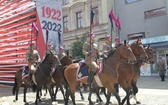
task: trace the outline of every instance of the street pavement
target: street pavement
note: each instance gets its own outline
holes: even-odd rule
[[[168,105],[168,77],[166,77],[166,81],[162,82],[160,80],[159,76],[153,76],[149,77],[140,77],[138,81],[138,83],[139,91],[137,95],[137,99],[141,102],[141,105]],[[13,101],[15,97],[16,96],[12,95],[12,86],[8,85],[0,84],[0,105],[24,105],[23,98],[23,88],[21,88],[19,92],[18,100],[17,102],[13,102]],[[76,92],[75,95],[77,105],[89,105],[87,98],[88,96],[88,92],[83,92],[83,94],[85,98],[85,100],[81,100],[81,98],[78,92]],[[35,97],[35,93],[31,92],[31,89],[28,89],[27,98],[29,105],[34,105]],[[42,100],[44,100],[37,105],[52,105],[49,95],[49,93],[45,98],[43,95]],[[54,105],[64,105],[64,103],[61,92],[59,91],[57,95],[57,100]],[[125,94],[125,93],[121,87],[120,86],[119,94],[122,100],[124,98]],[[112,105],[117,105],[117,101],[114,96],[112,96],[110,101],[112,102]],[[92,98],[93,102],[95,102],[95,105],[101,105],[103,104],[97,103],[96,102],[96,95],[94,94],[93,93]],[[103,94],[101,94],[101,97],[105,103],[106,100]],[[131,104],[135,104],[135,100],[131,99]],[[70,98],[69,105],[73,105]]]

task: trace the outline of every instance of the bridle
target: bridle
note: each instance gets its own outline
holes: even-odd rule
[[[133,48],[134,50],[135,48],[138,50],[139,54],[137,55],[135,55],[135,56],[137,60],[141,60],[141,56],[146,55],[145,53],[147,52],[143,51],[142,52],[139,48],[138,49],[136,45],[135,45],[131,48],[133,52]],[[134,43],[131,45],[135,44],[136,44],[138,43]],[[142,45],[141,43],[139,46]]]

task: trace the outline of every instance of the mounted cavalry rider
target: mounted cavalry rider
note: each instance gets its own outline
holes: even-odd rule
[[[51,78],[52,76],[52,75],[55,71],[57,66],[61,66],[60,60],[58,58],[58,53],[56,53],[56,52],[53,48],[53,44],[48,44],[47,47],[47,51],[45,53],[44,59],[47,54],[52,54],[56,56],[57,58],[57,63],[51,67],[51,73],[50,71]],[[53,79],[53,78],[52,77],[52,79]]]
[[[93,82],[92,84],[94,76],[97,70],[98,66],[96,62],[96,61],[98,58],[100,54],[98,50],[98,46],[97,45],[94,41],[95,40],[95,36],[92,32],[92,34],[88,34],[87,36],[87,40],[86,41],[83,45],[83,49],[82,51],[85,57],[85,61],[89,68],[90,72],[89,78],[88,79],[88,83],[91,84],[92,89],[94,86]]]
[[[32,80],[32,74],[34,74],[38,63],[41,62],[41,59],[37,50],[36,51],[36,47],[35,44],[31,43],[33,44],[30,44],[30,46],[27,52],[26,53],[26,59],[28,62],[28,66],[29,70],[30,80]]]
[[[59,49],[59,56],[58,54],[60,60],[62,58],[67,55],[65,53],[64,51],[64,47],[62,45]]]
[[[105,38],[106,43],[103,45],[103,49],[104,57],[107,58],[107,56],[110,50],[112,49],[111,40],[112,39],[110,35],[107,35]]]
[[[120,43],[120,39],[121,38],[117,37],[115,39],[115,48],[119,47]]]

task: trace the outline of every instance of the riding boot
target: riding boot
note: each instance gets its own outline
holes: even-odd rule
[[[93,80],[95,75],[96,74],[92,71],[91,70],[89,76],[88,81],[90,82],[88,82],[91,86],[91,88],[95,88],[96,87],[94,83],[93,84]]]

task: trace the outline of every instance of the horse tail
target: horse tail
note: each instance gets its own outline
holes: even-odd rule
[[[12,92],[14,96],[15,94],[15,92],[18,84],[17,81],[16,75],[15,73],[14,84]]]

